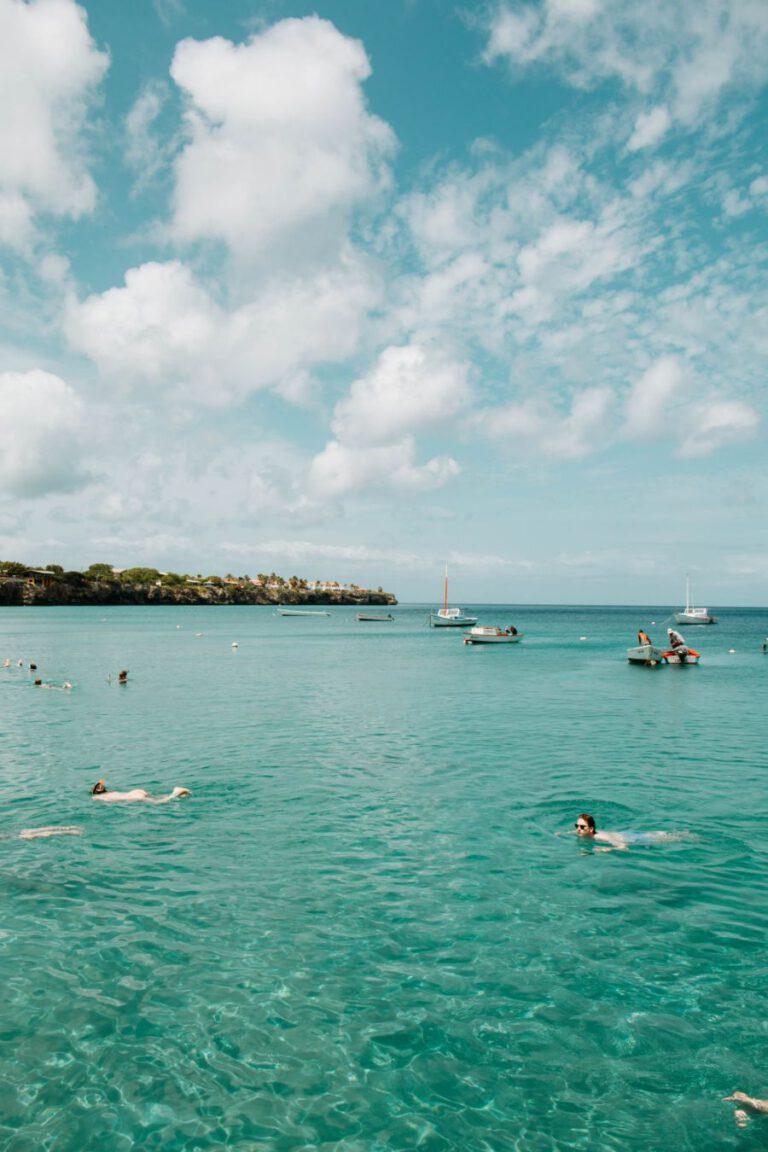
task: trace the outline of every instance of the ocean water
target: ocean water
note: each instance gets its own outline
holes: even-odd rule
[[[624,660],[640,624],[660,641],[668,609],[477,607],[483,623],[515,623],[526,638],[517,646],[467,647],[458,631],[425,628],[426,607],[396,607],[394,624],[360,624],[352,608],[335,608],[328,618],[280,618],[269,607],[1,609],[0,623],[0,715],[3,915],[0,921],[0,1147],[3,1152],[262,1149],[272,1152],[462,1152],[766,1148],[768,1117],[739,1129],[722,1097],[737,1088],[768,1097],[768,783],[765,716],[768,610],[721,609],[716,627],[681,630],[703,656],[700,667],[637,669]],[[582,810],[606,829],[687,833],[681,840],[600,854],[569,833]],[[114,788],[191,788],[193,797],[159,806],[98,803],[88,793],[100,775]],[[18,831],[48,825],[79,825],[82,836],[22,840]],[[30,661],[47,682],[72,681],[72,692],[33,688]],[[127,685],[107,681],[129,668]]]

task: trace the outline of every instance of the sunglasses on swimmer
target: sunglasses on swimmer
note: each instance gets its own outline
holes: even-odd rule
[[[576,822],[574,825],[575,828],[580,830],[583,829],[588,829],[589,826],[586,823],[582,822]]]

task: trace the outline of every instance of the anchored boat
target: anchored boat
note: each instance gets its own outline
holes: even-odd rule
[[[496,626],[476,626],[471,628],[464,638],[464,643],[469,645],[476,644],[492,644],[517,643],[522,640],[523,634],[511,629],[503,630]]]
[[[461,608],[448,608],[448,572],[446,566],[444,582],[444,606],[436,612],[430,614],[429,621],[431,627],[460,627],[465,628],[477,624],[477,618],[465,614]]]
[[[707,608],[700,608],[694,606],[691,599],[689,578],[686,575],[686,607],[681,611],[674,613],[674,618],[677,624],[694,625],[698,625],[713,624],[717,622],[717,618],[709,613]]]

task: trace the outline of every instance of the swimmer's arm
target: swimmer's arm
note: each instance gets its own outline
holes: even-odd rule
[[[731,1101],[741,1103],[753,1111],[759,1113],[768,1114],[768,1099],[753,1098],[740,1091],[736,1091],[731,1095],[723,1099],[726,1101]]]
[[[616,850],[628,850],[628,843],[618,833],[602,832],[598,832],[595,836],[596,840],[606,841],[609,847],[597,847],[596,851],[606,852]]]

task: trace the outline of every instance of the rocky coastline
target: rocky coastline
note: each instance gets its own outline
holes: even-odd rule
[[[31,569],[7,572],[9,564],[0,565],[0,606],[214,605],[344,605],[357,606],[398,604],[395,595],[381,589],[365,589],[355,585],[345,586],[318,587],[294,577],[287,581],[279,577],[252,580],[248,577],[211,577],[206,579],[156,573],[149,579],[125,578],[125,573],[97,574]]]

